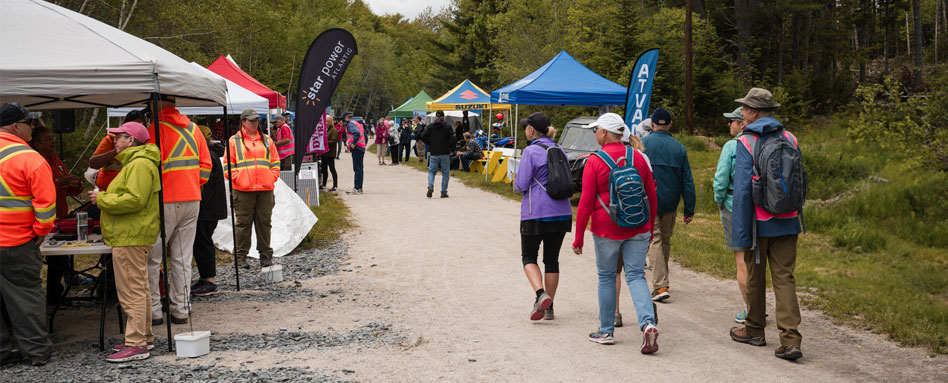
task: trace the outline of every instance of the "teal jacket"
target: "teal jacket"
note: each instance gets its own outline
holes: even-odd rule
[[[684,216],[691,216],[695,215],[695,208],[696,198],[692,172],[685,147],[672,137],[668,132],[656,130],[642,139],[645,149],[645,153],[649,158],[653,171],[653,175],[657,184],[658,214],[668,214],[676,211],[680,200],[684,198]]]
[[[733,183],[734,167],[736,159],[736,149],[737,141],[736,137],[724,145],[721,152],[714,177],[713,184],[714,199],[716,204],[725,208],[729,211],[732,211],[733,192]]]
[[[158,169],[160,154],[158,147],[153,144],[146,144],[125,149],[115,157],[122,165],[122,169],[104,192],[100,192],[97,197],[97,204],[101,211],[101,229],[106,244],[111,247],[136,246],[150,246],[156,243],[159,232],[159,204],[158,193],[161,187]]]

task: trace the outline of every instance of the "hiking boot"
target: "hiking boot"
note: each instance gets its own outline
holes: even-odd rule
[[[238,257],[237,264],[238,267],[244,269],[250,269],[250,265],[246,258],[247,257]]]
[[[265,267],[269,267],[273,266],[272,260],[270,259],[266,259],[262,257],[261,257],[259,261],[259,265],[261,269]]]
[[[543,320],[554,320],[555,318],[554,312],[552,308],[551,308],[544,310],[544,315]]]
[[[545,314],[545,310],[549,308],[553,304],[553,299],[544,291],[536,300],[530,318],[532,320],[539,320],[543,318]]]
[[[449,198],[449,195],[446,193],[441,193],[440,198]]]
[[[146,347],[126,346],[117,352],[107,356],[106,359],[108,362],[119,363],[137,360],[147,359],[150,355]]]
[[[730,336],[733,340],[737,342],[749,344],[755,346],[766,346],[766,341],[764,337],[756,337],[748,335],[747,332],[746,327],[733,327],[730,331]]]
[[[191,295],[198,296],[206,296],[216,294],[220,292],[216,284],[207,281],[203,281],[205,282],[196,289],[191,290]]]
[[[2,356],[2,361],[0,361],[0,365],[5,366],[18,363],[24,360],[24,357],[21,352],[17,350],[14,350]]]
[[[51,354],[52,353],[48,352],[46,354],[37,358],[33,359],[31,359],[30,364],[31,366],[36,367],[43,366],[47,364],[50,360],[51,358]]]
[[[775,356],[779,358],[792,361],[798,359],[802,357],[802,352],[799,346],[780,346],[775,351]]]
[[[658,351],[659,347],[657,343],[657,339],[659,335],[658,329],[652,324],[648,323],[645,328],[643,332],[643,343],[640,350],[642,354],[649,354],[654,353]]]
[[[619,328],[619,327],[623,327],[622,315],[621,314],[617,312],[615,315],[614,327]]]
[[[613,334],[609,333],[605,333],[599,330],[589,333],[589,341],[597,343],[604,345],[614,345],[614,338]]]
[[[172,316],[171,318],[171,322],[174,324],[187,324],[188,322],[188,317],[180,318],[179,318]]]
[[[426,197],[429,198],[431,198],[433,194],[433,187],[431,186],[430,185],[427,189]]]
[[[666,287],[662,287],[655,290],[651,293],[652,300],[656,302],[661,302],[669,298],[670,296],[668,292],[668,288]]]
[[[119,344],[113,345],[111,349],[113,353],[121,351],[124,348],[128,346],[124,343]],[[151,350],[154,349],[154,342],[147,342],[145,346],[147,350]]]
[[[747,313],[746,308],[745,310],[735,316],[735,320],[737,323],[744,324],[746,319]]]
[[[155,326],[163,324],[163,318],[160,316],[157,317],[152,319],[152,325]]]

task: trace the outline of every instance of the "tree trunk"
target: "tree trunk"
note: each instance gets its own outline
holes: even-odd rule
[[[734,0],[734,4],[736,20],[736,25],[738,32],[737,45],[738,51],[737,64],[739,71],[739,76],[745,86],[751,86],[752,74],[750,71],[749,54],[749,47],[751,42],[752,24],[752,12],[751,8],[754,0]]]
[[[883,48],[884,70],[884,74],[887,75],[889,74],[889,39],[891,31],[891,23],[889,17],[890,15],[889,4],[888,0],[883,0],[882,3],[883,10],[884,30]]]
[[[777,84],[782,86],[783,66],[783,51],[784,29],[784,17],[780,16],[780,31],[778,35],[777,48]]]
[[[914,75],[916,90],[922,85],[923,52],[922,43],[922,22],[920,6],[920,0],[913,0],[914,31],[915,39],[915,71]]]

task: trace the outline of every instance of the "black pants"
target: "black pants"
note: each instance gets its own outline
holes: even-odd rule
[[[338,177],[334,162],[335,162],[335,158],[330,156],[328,157],[320,157],[320,186],[325,187],[327,183],[328,179],[329,172],[331,172],[333,181],[333,189],[337,188],[337,179]]]
[[[67,275],[67,271],[71,271],[69,256],[52,256],[46,257],[47,269],[47,285],[46,289],[47,295],[47,304],[55,304],[61,299],[64,292],[63,277]]]
[[[398,145],[393,145],[395,146],[390,145],[390,149],[389,149],[392,162],[392,164],[397,164],[400,162],[401,146],[400,144]]]
[[[45,360],[50,356],[52,343],[48,337],[46,311],[40,275],[43,260],[38,247],[32,240],[15,247],[0,247],[0,301],[5,308],[10,323],[0,320],[0,355],[7,356],[11,350],[15,341],[24,357],[34,360]]]
[[[216,277],[216,264],[215,247],[212,238],[214,232],[218,224],[218,220],[198,220],[196,224],[196,232],[193,247],[193,253],[195,261],[199,270],[200,278],[204,279]]]
[[[559,273],[559,268],[558,257],[566,232],[549,232],[538,235],[527,235],[521,234],[521,242],[522,260],[524,267],[528,264],[537,264],[540,244],[543,243],[543,260],[545,273]]]
[[[404,143],[400,144],[400,148],[401,148],[400,152],[404,152],[404,161],[409,161],[411,152],[412,150],[412,146],[409,139],[409,143]]]

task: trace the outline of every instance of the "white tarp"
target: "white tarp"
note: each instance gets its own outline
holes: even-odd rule
[[[191,62],[196,71],[204,72],[213,77],[225,80],[227,91],[227,112],[231,115],[240,115],[244,109],[254,109],[259,113],[263,113],[269,109],[269,100],[250,91],[220,76],[197,63]],[[176,108],[184,115],[190,116],[223,115],[223,109],[219,106],[205,106],[203,107],[182,107]],[[142,108],[125,107],[127,108],[108,108],[108,117],[124,117],[129,112],[133,110],[137,110]]]
[[[281,180],[277,180],[274,191],[275,199],[275,206],[273,210],[271,221],[271,246],[274,252],[274,257],[281,257],[288,254],[295,249],[315,224],[318,219],[295,192]],[[228,217],[220,221],[213,235],[214,245],[223,251],[233,252],[233,234],[230,215],[230,202],[228,182],[225,178],[225,189],[227,193],[227,209]],[[252,244],[248,256],[254,258],[259,258],[259,254],[256,249],[256,235],[252,234]],[[225,163],[224,171],[227,172]]]
[[[89,17],[51,3],[39,0],[1,0],[0,8],[3,21],[0,25],[0,104],[17,100],[31,109],[62,109],[110,106],[142,106],[152,92],[175,95],[178,106],[204,106],[223,105],[226,101],[226,87],[224,81],[196,70],[190,63],[151,43]]]

